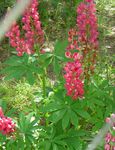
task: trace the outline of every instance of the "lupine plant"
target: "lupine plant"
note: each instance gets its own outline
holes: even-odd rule
[[[4,63],[5,67],[1,73],[5,75],[5,79],[21,80],[28,81],[30,85],[36,84],[40,87],[38,92],[37,90],[38,101],[35,99],[32,100],[32,108],[30,112],[19,112],[21,113],[16,115],[14,124],[11,119],[5,118],[1,107],[0,112],[0,122],[7,122],[7,128],[3,129],[3,124],[0,124],[0,131],[5,134],[14,132],[14,136],[2,136],[0,144],[6,149],[16,149],[18,145],[20,150],[30,149],[41,150],[85,150],[88,144],[104,123],[105,118],[115,111],[115,103],[113,97],[113,88],[107,79],[100,75],[95,74],[96,66],[96,61],[98,45],[98,25],[96,13],[96,6],[93,0],[85,0],[77,5],[77,15],[75,27],[70,29],[68,33],[68,38],[63,41],[57,41],[53,51],[47,52],[45,48],[45,40],[44,33],[38,10],[38,0],[32,0],[30,4],[26,9],[22,17],[20,26],[15,21],[6,36],[9,38],[9,44],[17,51],[17,56],[13,56]],[[109,146],[114,143],[115,135],[108,132],[105,138],[105,150],[109,150],[111,146],[114,149],[114,145]],[[49,72],[51,72],[54,76],[52,80]],[[104,138],[102,144],[103,144],[101,148],[104,149]],[[109,123],[109,119],[105,120]],[[114,119],[114,114],[111,115]],[[114,130],[114,125],[111,126]]]
[[[23,15],[22,21],[23,25],[22,28],[25,32],[24,33],[24,37],[19,34],[21,34],[20,32],[19,25],[15,23],[13,25],[11,28],[11,30],[6,34],[7,38],[8,36],[10,40],[10,45],[15,48],[16,48],[17,52],[17,53],[18,56],[22,56],[24,52],[25,53],[30,54],[34,53],[34,46],[37,42],[37,44],[42,44],[43,42],[43,32],[41,28],[41,22],[39,20],[39,15],[37,11],[38,2],[36,0],[31,2],[33,3],[28,7],[27,6],[27,11],[26,9]]]

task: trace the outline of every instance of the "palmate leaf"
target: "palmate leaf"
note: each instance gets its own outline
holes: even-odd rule
[[[42,107],[42,106],[38,109],[42,112],[48,113],[47,112],[49,112],[49,113],[54,112],[60,110],[62,110],[64,108],[64,104],[57,101],[52,101],[54,102],[51,102]]]
[[[47,68],[51,63],[53,66],[54,73],[56,73],[58,75],[59,74],[61,69],[60,62],[61,61],[63,60],[63,57],[58,56],[54,53],[46,52],[45,54],[41,54],[39,60],[41,62],[42,66],[43,67]]]
[[[54,123],[55,123],[62,119],[66,111],[67,110],[62,109],[62,110],[57,111],[52,114],[49,119]]]
[[[48,120],[52,122],[53,123],[55,123],[60,122],[62,126],[63,130],[66,130],[71,124],[77,128],[78,127],[79,119],[83,119],[87,120],[85,121],[90,120],[90,115],[85,109],[87,105],[87,102],[85,101],[72,101],[70,97],[67,97],[62,89],[63,88],[59,88],[55,93],[53,97],[52,96],[52,100],[45,104],[45,106],[41,106],[40,111],[46,113],[48,113]]]
[[[63,134],[63,130],[60,134],[59,131],[58,133],[57,126],[51,125],[48,127],[44,127],[44,130],[40,130],[39,135],[40,133],[39,140],[39,146],[40,144],[43,148],[44,149],[46,145],[46,143],[49,143],[48,146],[50,150],[53,150],[54,147],[54,150],[56,149],[61,150],[62,147],[62,150],[64,149],[66,144],[65,139],[64,141],[65,135]]]
[[[49,116],[48,120],[54,123],[58,123],[56,122],[61,121],[62,127],[64,129],[65,129],[71,124],[73,124],[76,128],[78,125],[78,121],[79,119],[77,113],[74,112],[71,104],[71,100],[69,104],[65,104],[67,103],[63,101],[65,100],[60,101],[59,100],[57,104],[57,100],[55,101],[51,103],[50,103],[44,107],[42,108],[41,106],[40,111],[42,110],[46,113],[49,113],[50,116]]]
[[[1,74],[5,74],[6,75],[5,79],[7,80],[16,79],[18,80],[22,78],[23,77],[25,77],[30,84],[33,84],[35,80],[35,74],[41,74],[43,73],[43,69],[39,66],[38,67],[38,63],[36,61],[30,62],[29,57],[29,56],[25,54],[25,55],[21,57],[15,56],[10,57],[7,61],[4,62],[4,63],[6,67],[0,72]]]
[[[70,150],[78,150],[76,149],[80,150],[84,149],[82,147],[83,141],[81,139],[85,136],[87,135],[87,131],[86,133],[85,131],[80,129],[76,130],[75,128],[72,128],[68,130],[67,131],[65,134],[65,138],[64,138],[67,145],[67,149]]]
[[[81,129],[77,130],[73,128],[69,129],[66,133],[65,138],[66,145],[67,143],[68,150],[72,150],[70,149],[74,150],[78,150],[76,149],[81,150],[82,150],[82,145],[83,141],[80,140],[85,136],[86,136],[87,133],[86,133],[82,130]]]
[[[29,113],[26,117],[22,112],[19,117],[18,127],[20,131],[26,135],[27,138],[28,136],[31,137],[32,135],[32,133],[35,129],[36,131],[36,125],[35,127],[36,123],[38,123],[39,117],[35,117],[35,118],[32,122],[31,120],[33,116],[33,113]]]
[[[45,53],[40,55],[39,60],[39,62],[43,65],[41,66],[47,68],[52,62],[53,58],[53,54],[49,52],[47,52]]]

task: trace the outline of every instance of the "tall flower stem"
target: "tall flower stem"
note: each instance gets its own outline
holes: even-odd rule
[[[44,68],[44,70],[42,78],[42,84],[43,96],[45,99],[46,95],[46,68]]]

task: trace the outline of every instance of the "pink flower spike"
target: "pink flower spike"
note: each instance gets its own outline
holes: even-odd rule
[[[14,23],[13,24],[10,30],[6,35],[9,39],[10,43],[10,45],[16,49],[17,53],[18,56],[22,56],[25,53],[29,54],[27,55],[33,54],[34,50],[34,45],[36,44],[40,44],[38,45],[42,46],[44,42],[44,33],[41,27],[41,23],[39,19],[38,7],[38,3],[37,0],[31,0],[31,2],[29,6],[28,5],[23,15],[22,19],[23,27],[22,25],[22,30],[24,30],[24,34],[22,38],[20,34],[20,29],[18,24]],[[17,0],[19,1],[21,0]]]
[[[0,132],[4,135],[8,135],[12,134],[15,130],[15,125],[12,120],[12,119],[5,116],[4,116],[1,106],[0,109],[0,114],[1,112],[0,116],[1,114],[0,119]]]

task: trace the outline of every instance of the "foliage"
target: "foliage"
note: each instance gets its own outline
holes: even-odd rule
[[[23,113],[20,113],[19,118],[19,120],[17,120],[17,130],[16,134],[9,138],[2,135],[0,135],[1,138],[0,145],[1,148],[5,147],[7,149],[5,150],[16,149],[17,147],[18,146],[20,150],[24,150],[24,149],[28,148],[30,149],[35,147],[36,136],[34,135],[36,130],[37,128],[38,130],[38,118],[37,118],[33,117],[33,114],[34,113],[31,113],[25,116]],[[33,119],[32,121],[32,116],[33,118]]]
[[[7,9],[7,8],[12,6],[16,0],[1,0],[0,3],[0,18],[4,16],[2,15],[5,15],[5,13]]]
[[[98,62],[96,66],[95,73],[91,75],[90,80],[84,80],[84,89],[85,93],[83,97],[76,100],[73,100],[71,97],[67,96],[66,91],[64,86],[65,82],[63,77],[64,73],[63,68],[66,62],[70,62],[73,60],[65,58],[65,50],[68,44],[67,40],[65,40],[66,34],[68,29],[74,24],[76,14],[75,13],[76,5],[78,5],[81,0],[77,1],[73,0],[64,1],[60,0],[54,1],[55,0],[48,1],[42,0],[44,1],[40,1],[40,15],[46,34],[48,31],[48,40],[51,35],[51,40],[56,40],[53,51],[41,53],[39,47],[35,44],[35,54],[31,55],[24,54],[24,55],[20,57],[13,55],[3,63],[2,69],[0,72],[3,76],[3,81],[0,88],[0,105],[8,116],[13,118],[14,122],[16,122],[16,130],[13,135],[5,136],[0,133],[0,148],[3,148],[7,150],[14,149],[24,150],[28,149],[29,150],[33,149],[38,150],[84,150],[94,137],[97,132],[101,129],[105,122],[105,120],[110,114],[115,112],[115,105],[114,96],[115,90],[113,84],[113,67],[107,59],[103,63],[103,60],[98,57]],[[97,6],[99,13],[101,9],[105,9],[105,4],[102,4],[102,1],[97,1]],[[101,23],[105,22],[101,19],[101,15],[97,15],[99,16],[99,31],[103,33],[103,29]],[[63,37],[64,40],[57,40],[58,35],[52,36],[59,30],[59,38]],[[103,149],[104,145],[104,138],[100,143],[101,146],[96,149]],[[102,33],[99,39],[103,39]],[[55,78],[51,78],[52,74]],[[99,6],[101,2],[102,6]]]

